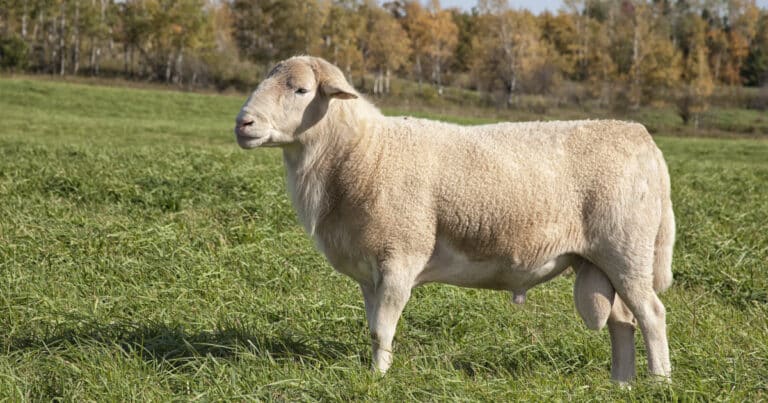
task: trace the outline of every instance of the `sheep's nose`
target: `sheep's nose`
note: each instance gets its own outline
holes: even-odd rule
[[[238,127],[244,127],[251,126],[254,122],[255,121],[253,117],[249,115],[243,115],[245,116],[238,117],[237,122],[236,122]]]

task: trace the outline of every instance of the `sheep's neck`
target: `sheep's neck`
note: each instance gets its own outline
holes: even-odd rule
[[[310,139],[301,143],[294,144],[284,148],[284,160],[286,167],[288,191],[299,218],[306,231],[311,235],[315,235],[319,223],[322,218],[330,209],[328,186],[331,182],[331,175],[338,171],[339,166],[344,157],[357,143],[355,138],[356,133],[349,133],[347,128],[344,133],[333,130],[322,133],[313,133]]]
[[[318,226],[324,215],[334,207],[330,205],[329,189],[334,175],[340,171],[341,166],[353,153],[362,148],[377,148],[377,136],[372,132],[376,124],[369,124],[384,116],[374,106],[363,99],[352,101],[332,102],[324,119],[302,135],[302,141],[284,148],[284,157],[287,173],[288,190],[301,222],[309,234],[314,236]]]

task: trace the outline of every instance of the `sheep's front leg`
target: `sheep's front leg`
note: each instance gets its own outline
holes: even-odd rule
[[[392,362],[392,343],[399,318],[410,296],[413,284],[407,276],[403,276],[392,270],[384,270],[382,274],[380,281],[372,292],[363,289],[363,294],[366,299],[366,310],[369,317],[369,326],[371,331],[373,356],[372,365],[374,370],[384,373],[388,370]],[[367,301],[370,296],[371,301]]]
[[[376,304],[376,291],[375,287],[365,284],[359,284],[363,295],[366,314],[366,318],[369,330],[372,334],[374,329],[373,322],[375,312]]]

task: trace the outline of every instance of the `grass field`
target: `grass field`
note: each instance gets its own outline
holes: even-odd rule
[[[678,233],[674,264],[676,283],[662,298],[666,305],[674,381],[667,387],[648,382],[642,340],[637,336],[639,379],[632,390],[619,389],[609,382],[610,351],[607,332],[587,331],[572,304],[572,276],[564,276],[531,291],[526,306],[512,306],[506,293],[433,285],[417,289],[399,324],[393,369],[383,378],[370,372],[369,341],[361,296],[354,282],[332,271],[298,226],[285,192],[280,152],[273,150],[241,151],[235,144],[230,129],[243,98],[4,79],[0,79],[0,400],[134,401],[243,399],[286,400],[605,400],[767,400],[768,392],[768,141],[656,137],[670,165]]]

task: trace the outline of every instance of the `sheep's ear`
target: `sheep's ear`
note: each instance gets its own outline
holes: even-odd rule
[[[344,99],[354,99],[358,97],[347,83],[346,85],[348,88],[341,87],[328,82],[323,82],[325,83],[321,83],[321,88],[324,94],[328,96],[333,98]]]
[[[314,66],[317,77],[322,93],[328,97],[342,99],[354,99],[359,97],[353,88],[347,81],[343,74],[337,67],[326,61],[318,58]]]

